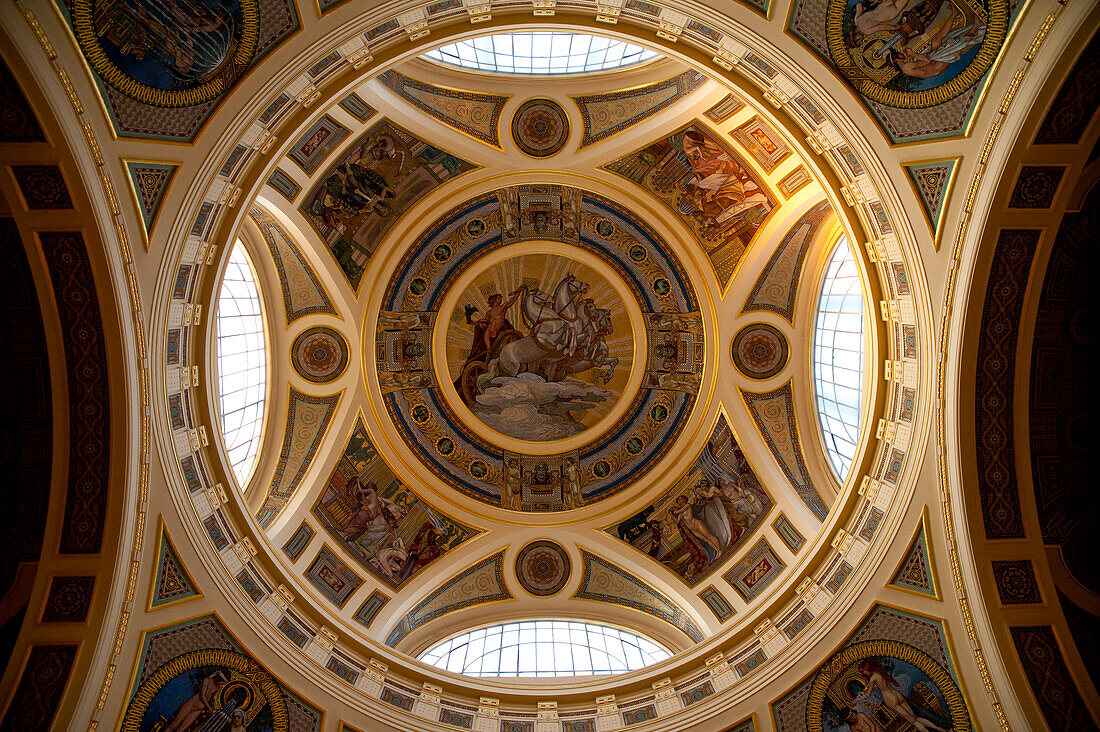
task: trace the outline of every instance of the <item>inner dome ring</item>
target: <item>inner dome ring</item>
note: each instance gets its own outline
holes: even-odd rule
[[[487,440],[495,441],[510,451],[531,454],[549,454],[576,449],[596,438],[617,421],[630,406],[644,374],[645,328],[641,311],[630,291],[616,271],[591,253],[564,243],[547,240],[522,242],[494,251],[481,259],[455,282],[440,305],[440,313],[451,313],[453,317],[437,319],[433,339],[433,359],[440,386],[449,402],[465,424]],[[539,254],[564,257],[601,276],[618,297],[631,329],[630,336],[635,340],[630,349],[632,357],[626,381],[614,405],[596,423],[573,435],[562,439],[540,440],[517,439],[491,428],[465,405],[453,382],[448,356],[448,333],[453,330],[455,316],[461,316],[460,300],[477,279],[497,266],[517,258]],[[522,331],[523,325],[515,322],[516,328]],[[510,293],[501,293],[505,298]]]

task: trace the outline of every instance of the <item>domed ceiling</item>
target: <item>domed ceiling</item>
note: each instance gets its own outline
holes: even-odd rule
[[[121,240],[108,258],[118,301],[94,317],[136,323],[119,347],[138,365],[111,380],[112,412],[133,392],[131,443],[114,449],[134,482],[119,535],[133,555],[116,567],[110,609],[102,686],[81,693],[129,730],[171,725],[168,709],[189,682],[217,704],[209,719],[288,731],[343,727],[509,731],[855,729],[872,717],[885,729],[965,729],[1004,716],[996,689],[1021,674],[980,653],[988,629],[961,526],[946,406],[955,274],[970,267],[966,238],[1005,113],[1053,21],[1013,3],[758,2],[747,0],[720,14],[700,4],[538,0],[531,6],[470,0],[371,8],[324,0],[308,12],[292,3],[125,3],[96,15],[99,4],[74,0],[37,30],[29,6],[19,10],[58,75],[57,103],[72,106],[87,169],[119,168],[91,178]],[[491,658],[490,639],[513,649],[528,635],[554,648],[605,652],[525,666]],[[103,276],[49,235],[41,238],[54,289],[64,289],[60,268]],[[982,102],[1005,43],[1025,44],[1035,35],[1017,76],[996,76],[1001,105]],[[134,209],[121,210],[111,175],[133,186]],[[975,176],[965,196],[952,197],[955,172]],[[613,644],[636,651],[630,663],[609,661]],[[189,41],[172,47],[164,12]],[[135,606],[135,585],[149,576],[146,607]],[[969,139],[979,114],[991,137]],[[65,70],[85,58],[88,78]],[[476,664],[447,657],[459,645]],[[572,31],[607,33],[579,43]],[[103,107],[80,101],[98,89]],[[111,530],[95,542],[107,557]],[[954,246],[940,248],[959,219]]]
[[[846,246],[843,228],[799,140],[751,94],[729,88],[667,57],[616,70],[554,78],[475,73],[415,58],[360,83],[300,124],[238,233],[264,291],[272,355],[262,448],[254,475],[240,490],[294,591],[347,631],[414,655],[453,633],[507,618],[588,618],[637,630],[676,651],[687,650],[752,614],[749,607],[794,582],[801,555],[816,545],[830,507],[851,484],[829,468],[814,395],[811,341],[826,261]],[[857,296],[852,371],[858,375],[877,346],[864,336],[862,297]],[[853,397],[856,443],[877,398],[857,380]],[[839,586],[853,567],[846,561],[833,581]]]

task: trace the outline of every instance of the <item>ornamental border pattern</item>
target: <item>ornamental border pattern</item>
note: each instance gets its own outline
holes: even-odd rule
[[[815,150],[830,151],[836,147],[837,129],[817,111],[815,103],[796,89],[792,98],[792,81],[773,69],[768,71],[766,62],[754,63],[759,58],[737,40],[717,32],[713,36],[699,37],[685,31],[682,36],[714,54],[713,63],[727,72],[735,68],[790,110],[795,120],[810,133],[810,143]],[[904,258],[885,209],[874,197],[872,187],[857,185],[855,177],[863,177],[837,165],[836,170],[844,182],[841,190],[855,209],[864,227],[873,237],[869,250],[880,271],[893,263],[904,265]],[[189,257],[205,255],[209,240],[225,215],[226,205],[223,196],[227,180],[231,185],[241,174],[242,166],[228,178],[218,177],[206,193],[190,238]],[[336,57],[335,68],[349,65],[359,67],[371,60],[370,49],[398,41],[406,29],[400,21],[392,20],[355,37],[331,55]],[[210,495],[212,488],[204,452],[196,446],[189,451],[179,442],[181,467],[189,466],[192,489]],[[865,477],[865,500],[888,506],[898,488]],[[258,151],[270,145],[278,118],[266,124],[254,124],[248,131],[248,144]],[[216,499],[197,511],[224,528],[229,540],[238,541]],[[892,379],[915,387],[918,377],[917,368],[907,367],[908,360],[899,358],[894,361]],[[643,25],[658,25],[658,12],[641,12],[631,6],[620,14]],[[318,86],[307,78],[305,85],[296,87],[295,103],[312,102],[320,93]],[[902,306],[891,318],[915,320],[912,304],[907,300],[894,300]],[[879,450],[888,452],[893,444],[905,445],[912,435],[897,437],[891,432],[888,438],[879,442]],[[188,338],[190,328],[179,316],[170,318],[169,329],[180,329]],[[839,553],[849,552],[857,545],[864,554],[867,547],[857,540],[844,544]],[[587,8],[584,2],[570,3]],[[267,602],[270,596],[266,596],[258,602]]]

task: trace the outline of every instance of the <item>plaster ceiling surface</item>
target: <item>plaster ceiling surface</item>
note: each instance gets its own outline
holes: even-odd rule
[[[800,332],[817,304],[814,284],[797,285],[788,267],[770,285],[798,299],[773,348],[790,354],[781,370],[760,382],[739,372],[719,333],[768,318],[739,312],[776,251],[791,247],[790,231],[803,225],[799,266],[818,269],[842,230],[826,203],[808,226],[804,214],[827,197],[816,180],[784,196],[777,183],[805,164],[798,147],[757,103],[667,58],[644,70],[579,76],[568,81],[462,73],[413,59],[349,90],[375,110],[361,122],[336,101],[315,111],[278,165],[302,190],[293,201],[265,187],[256,203],[266,227],[279,227],[304,253],[342,317],[322,320],[352,346],[339,406],[315,441],[305,477],[277,504],[272,478],[260,473],[240,492],[252,506],[268,495],[257,515],[273,555],[301,526],[318,535],[292,562],[298,590],[362,636],[413,653],[455,631],[496,618],[611,617],[681,650],[719,632],[722,623],[698,591],[748,567],[762,576],[714,599],[742,617],[752,601],[763,602],[798,558],[773,526],[779,520],[811,547],[841,487],[825,465],[810,390],[798,392],[776,437],[803,446],[796,468],[807,486],[788,481],[740,394],[810,379],[810,356]],[[531,158],[509,118],[530,97],[558,107],[569,142],[562,152]],[[514,561],[520,547],[536,539],[556,542],[572,562],[558,593],[538,598],[517,585],[528,579]],[[491,591],[466,590],[461,602],[424,598],[461,580],[503,548]],[[271,408],[265,449],[285,449],[298,426]],[[272,374],[301,389],[293,369]],[[607,115],[623,130],[598,129]],[[578,138],[591,140],[582,151],[568,152]],[[594,586],[615,576],[622,587]],[[285,327],[276,310],[270,327]]]
[[[766,40],[767,8],[720,15],[702,3],[681,10],[630,1],[601,9],[599,33],[660,51],[662,58],[612,71],[538,78],[458,69],[419,58],[439,45],[531,24],[471,3],[370,9],[321,2],[318,17],[242,25],[245,62],[218,70],[223,86],[187,77],[203,93],[177,115],[148,111],[164,101],[141,67],[90,66],[119,146],[202,151],[201,162],[126,161],[146,246],[138,288],[149,301],[146,456],[137,469],[158,480],[155,588],[146,611],[172,613],[125,648],[141,657],[126,695],[126,724],[136,724],[163,688],[173,634],[203,644],[179,658],[253,676],[275,716],[305,720],[318,711],[279,683],[332,699],[342,710],[403,729],[596,729],[754,728],[722,714],[767,689],[775,728],[790,729],[840,710],[866,658],[891,659],[923,682],[941,720],[971,724],[943,618],[977,648],[979,632],[951,612],[932,610],[952,589],[935,578],[936,557],[926,508],[911,502],[932,429],[935,339],[925,257],[937,247],[956,162],[906,155],[908,180],[895,174],[896,145],[967,129],[1013,15],[1003,2],[988,14],[986,31],[951,38],[960,67],[942,84],[853,52],[854,34],[821,50],[840,21],[793,2],[782,43]],[[592,621],[641,633],[672,651],[669,659],[619,676],[505,679],[465,677],[415,660],[438,641],[488,624],[546,618]],[[230,251],[239,246],[252,262],[266,329],[266,403],[256,467],[240,485],[220,436],[214,312]],[[863,295],[861,418],[850,470],[838,477],[822,441],[812,351],[819,297],[832,253],[848,243]],[[878,602],[886,585],[921,597],[923,615]],[[593,23],[561,4],[546,29],[592,31]],[[812,52],[844,56],[829,62],[849,76],[822,78]],[[88,19],[77,2],[56,23],[78,27]],[[149,81],[136,91],[114,84],[128,74]],[[170,186],[177,167],[187,171],[187,185]],[[84,35],[64,54],[89,53]],[[199,617],[182,608],[191,601],[211,610]]]
[[[310,650],[325,627],[339,628],[326,668],[354,685],[377,653],[424,674],[456,678],[418,665],[408,657],[457,632],[505,620],[544,618],[594,619],[643,633],[678,653],[657,668],[698,664],[715,644],[753,631],[769,612],[792,640],[845,591],[863,556],[828,541],[828,527],[848,522],[867,541],[874,539],[886,506],[856,499],[854,471],[839,484],[824,453],[813,394],[810,340],[826,260],[855,223],[835,216],[836,197],[802,137],[749,87],[732,87],[670,57],[632,69],[559,78],[521,78],[451,69],[413,58],[347,84],[286,127],[266,174],[235,234],[258,263],[272,355],[262,453],[249,484],[220,490],[195,516],[238,585],[255,601],[269,583],[283,587],[261,612],[274,621],[276,642]],[[555,686],[560,694],[611,687],[608,680],[478,681],[515,694]],[[729,348],[734,332],[768,326],[754,357],[779,364],[762,376]],[[867,379],[855,463],[867,461],[868,429],[884,404],[877,383]],[[876,274],[865,267],[864,370],[886,346],[868,316]],[[233,513],[251,535],[246,565],[229,546]],[[224,475],[216,440],[204,468],[183,462],[187,482],[203,469]],[[539,541],[555,547],[536,563],[519,561],[520,550]],[[329,332],[316,351],[301,351],[306,328]],[[548,576],[556,579],[551,594],[529,591]],[[822,577],[809,589],[802,577],[813,563]],[[849,172],[861,163],[844,147]],[[260,116],[279,117],[279,99]],[[333,361],[348,365],[317,378]],[[807,98],[803,114],[820,114]],[[901,465],[886,468],[897,483]]]
[[[838,483],[824,453],[813,396],[810,335],[827,257],[850,230],[802,138],[749,88],[730,87],[671,57],[632,69],[560,78],[520,78],[450,69],[414,58],[346,85],[280,135],[284,141],[236,234],[258,262],[282,251],[264,292],[273,353],[262,455],[254,477],[223,500],[243,505],[255,548],[306,612],[284,616],[281,635],[297,645],[317,616],[355,647],[417,653],[447,636],[494,621],[549,617],[600,620],[644,633],[690,660],[719,640],[752,630],[779,601],[802,630],[859,566],[855,554],[826,563],[817,598],[792,593],[809,564],[831,549],[825,528],[847,520],[872,539],[884,512],[853,500],[854,479]],[[318,359],[348,364],[323,381],[296,354],[307,327],[332,331]],[[754,356],[779,365],[762,376],[729,348],[734,332],[767,326]],[[858,464],[883,397],[870,379],[862,395]],[[540,565],[517,561],[520,550],[535,541],[557,547]],[[863,370],[885,346],[866,317]],[[558,580],[552,594],[531,593],[533,568]],[[873,292],[875,274],[864,268],[865,290]]]

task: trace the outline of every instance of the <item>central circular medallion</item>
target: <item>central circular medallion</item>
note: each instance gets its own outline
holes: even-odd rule
[[[438,350],[445,360],[446,378],[440,373],[440,382],[448,382],[454,388],[456,410],[466,422],[472,419],[508,439],[539,443],[554,443],[574,437],[589,440],[589,432],[615,415],[627,392],[633,365],[635,328],[623,294],[627,288],[607,266],[589,254],[564,244],[531,242],[503,249],[475,264],[445,300],[438,327],[444,330],[445,347]],[[541,451],[537,446],[525,446],[528,451]]]
[[[514,114],[511,127],[513,139],[519,149],[528,156],[539,158],[552,156],[561,150],[567,142],[570,129],[568,118],[565,112],[557,103],[550,99],[535,98],[524,102]]]
[[[437,478],[471,498],[517,512],[568,511],[600,501],[635,484],[673,450],[698,398],[707,348],[703,316],[680,259],[657,232],[626,207],[590,191],[558,184],[527,184],[502,188],[472,198],[430,220],[412,245],[405,244],[388,274],[373,329],[368,329],[364,362],[372,395],[411,455]]]

